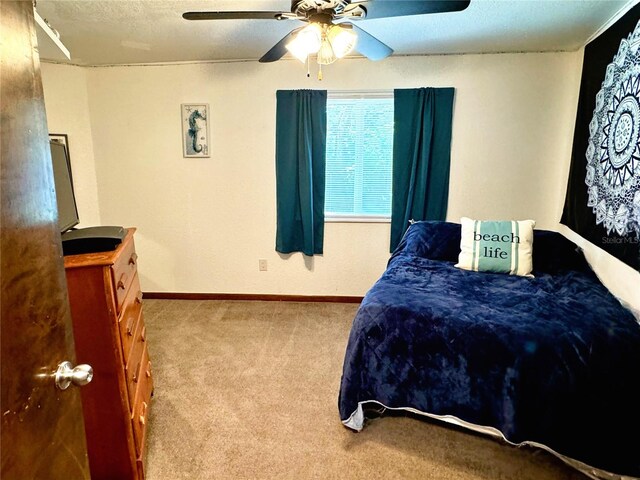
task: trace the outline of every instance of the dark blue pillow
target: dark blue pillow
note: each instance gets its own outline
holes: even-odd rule
[[[457,261],[460,251],[461,229],[461,225],[456,223],[437,221],[419,221],[412,224],[408,229],[393,255],[401,253],[427,258],[432,260]]]
[[[409,227],[393,255],[408,254],[435,260],[457,262],[460,251],[461,225],[457,223],[438,221],[417,221]],[[555,273],[565,270],[589,271],[590,268],[581,251],[576,245],[559,233],[546,230],[534,230],[533,253],[533,273]]]
[[[533,255],[533,271],[534,277],[536,272],[547,273],[555,273],[565,270],[590,271],[590,268],[580,248],[559,233],[545,230],[534,230]]]

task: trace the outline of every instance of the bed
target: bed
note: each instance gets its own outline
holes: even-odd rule
[[[465,271],[455,267],[460,245],[460,224],[445,222],[416,222],[410,227],[389,262],[386,271],[366,295],[354,319],[346,351],[339,396],[339,412],[344,425],[359,432],[363,427],[370,411],[393,409],[415,412],[503,438],[513,444],[528,444],[546,449],[591,477],[617,478],[621,476],[640,477],[640,391],[640,326],[634,316],[602,285],[574,245],[556,232],[535,231],[533,247],[533,278],[501,274]]]

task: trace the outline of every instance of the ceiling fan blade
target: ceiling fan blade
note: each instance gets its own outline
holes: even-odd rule
[[[286,45],[298,31],[302,29],[302,27],[293,30],[290,32],[277,43],[266,53],[258,61],[262,63],[267,63],[276,61],[282,58],[288,51],[286,48]]]
[[[370,0],[362,2],[354,2],[364,7],[367,13],[365,19],[371,19],[402,16],[418,15],[438,13],[455,12],[466,9],[470,5],[470,0]]]
[[[381,41],[355,25],[350,24],[357,33],[358,37],[355,47],[355,50],[371,60],[380,60],[387,57],[393,53],[393,49],[392,49]]]
[[[182,17],[187,20],[216,20],[239,19],[272,19],[281,20],[286,18],[289,13],[277,12],[251,11],[204,11],[202,12],[189,12],[183,13]]]

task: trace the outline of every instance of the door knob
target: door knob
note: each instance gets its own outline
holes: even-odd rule
[[[56,372],[55,373],[55,386],[61,390],[65,390],[72,384],[78,386],[82,386],[88,384],[93,379],[93,370],[91,366],[86,364],[82,364],[75,367],[69,361],[65,361],[60,363]]]

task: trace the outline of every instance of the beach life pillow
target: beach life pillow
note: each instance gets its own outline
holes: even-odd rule
[[[460,253],[456,267],[467,270],[500,273],[525,276],[531,276],[532,266],[533,229],[536,223],[532,220],[514,221],[481,221],[463,217],[461,221],[461,232]]]

